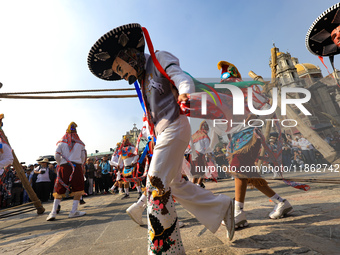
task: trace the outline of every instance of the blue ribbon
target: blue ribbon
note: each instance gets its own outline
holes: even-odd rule
[[[137,93],[140,103],[144,112],[145,114],[146,112],[144,105],[142,96],[139,85],[137,81],[134,82],[135,89]]]
[[[141,164],[143,161],[149,149],[149,143],[152,139],[153,138],[149,136],[148,139],[148,141],[139,160],[138,162]]]

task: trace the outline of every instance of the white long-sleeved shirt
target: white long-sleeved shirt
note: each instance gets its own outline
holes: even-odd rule
[[[86,153],[85,146],[78,143],[75,143],[73,148],[70,152],[68,145],[64,142],[60,142],[57,146],[56,152],[55,154],[55,158],[59,166],[60,165],[68,163],[66,159],[65,159],[66,158],[70,161],[77,164],[82,164],[85,162],[86,158]]]
[[[3,153],[0,153],[0,169],[1,169],[13,163],[13,156],[11,147],[8,145],[3,143],[2,145]]]
[[[110,165],[115,167],[119,167],[122,168],[124,166],[122,161],[119,165],[119,156],[118,154],[116,155],[112,155],[111,160],[109,162]]]

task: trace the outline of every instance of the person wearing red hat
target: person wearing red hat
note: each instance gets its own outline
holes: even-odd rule
[[[224,195],[215,195],[211,192],[183,179],[181,175],[181,167],[183,162],[184,152],[188,145],[191,133],[189,121],[186,116],[181,114],[178,102],[187,101],[194,85],[192,79],[180,68],[178,59],[170,53],[163,51],[151,52],[151,57],[144,53],[145,42],[143,38],[148,36],[147,30],[138,24],[128,24],[113,29],[100,38],[90,50],[88,61],[89,68],[94,75],[105,80],[118,80],[125,79],[131,84],[138,80],[141,86],[142,98],[152,135],[156,136],[156,144],[154,148],[153,155],[148,173],[147,186],[148,248],[149,254],[185,254],[180,235],[178,220],[172,195],[185,208],[195,215],[198,220],[214,233],[219,227],[223,218],[227,221],[227,234],[230,240],[234,235],[233,204],[232,199]]]
[[[48,221],[55,220],[58,208],[60,205],[61,199],[65,196],[66,190],[69,190],[70,196],[74,197],[72,209],[69,214],[68,218],[80,217],[85,215],[87,213],[77,210],[82,196],[84,193],[84,180],[83,165],[86,159],[86,155],[85,144],[80,139],[76,130],[77,125],[72,121],[66,130],[66,134],[58,141],[55,156],[58,165],[57,170],[57,178],[55,182],[54,201],[52,209],[46,220]]]

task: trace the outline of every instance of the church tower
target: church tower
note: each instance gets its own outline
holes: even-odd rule
[[[300,80],[296,69],[295,64],[299,60],[296,58],[292,58],[289,52],[285,53],[281,52],[280,53],[278,48],[277,56],[277,67],[276,76],[278,80],[280,86],[285,87],[304,87],[303,81]]]

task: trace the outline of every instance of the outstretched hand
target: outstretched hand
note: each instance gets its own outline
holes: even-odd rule
[[[190,94],[188,93],[184,93],[178,96],[178,101],[181,102],[183,101],[186,102],[189,100],[190,96]]]

